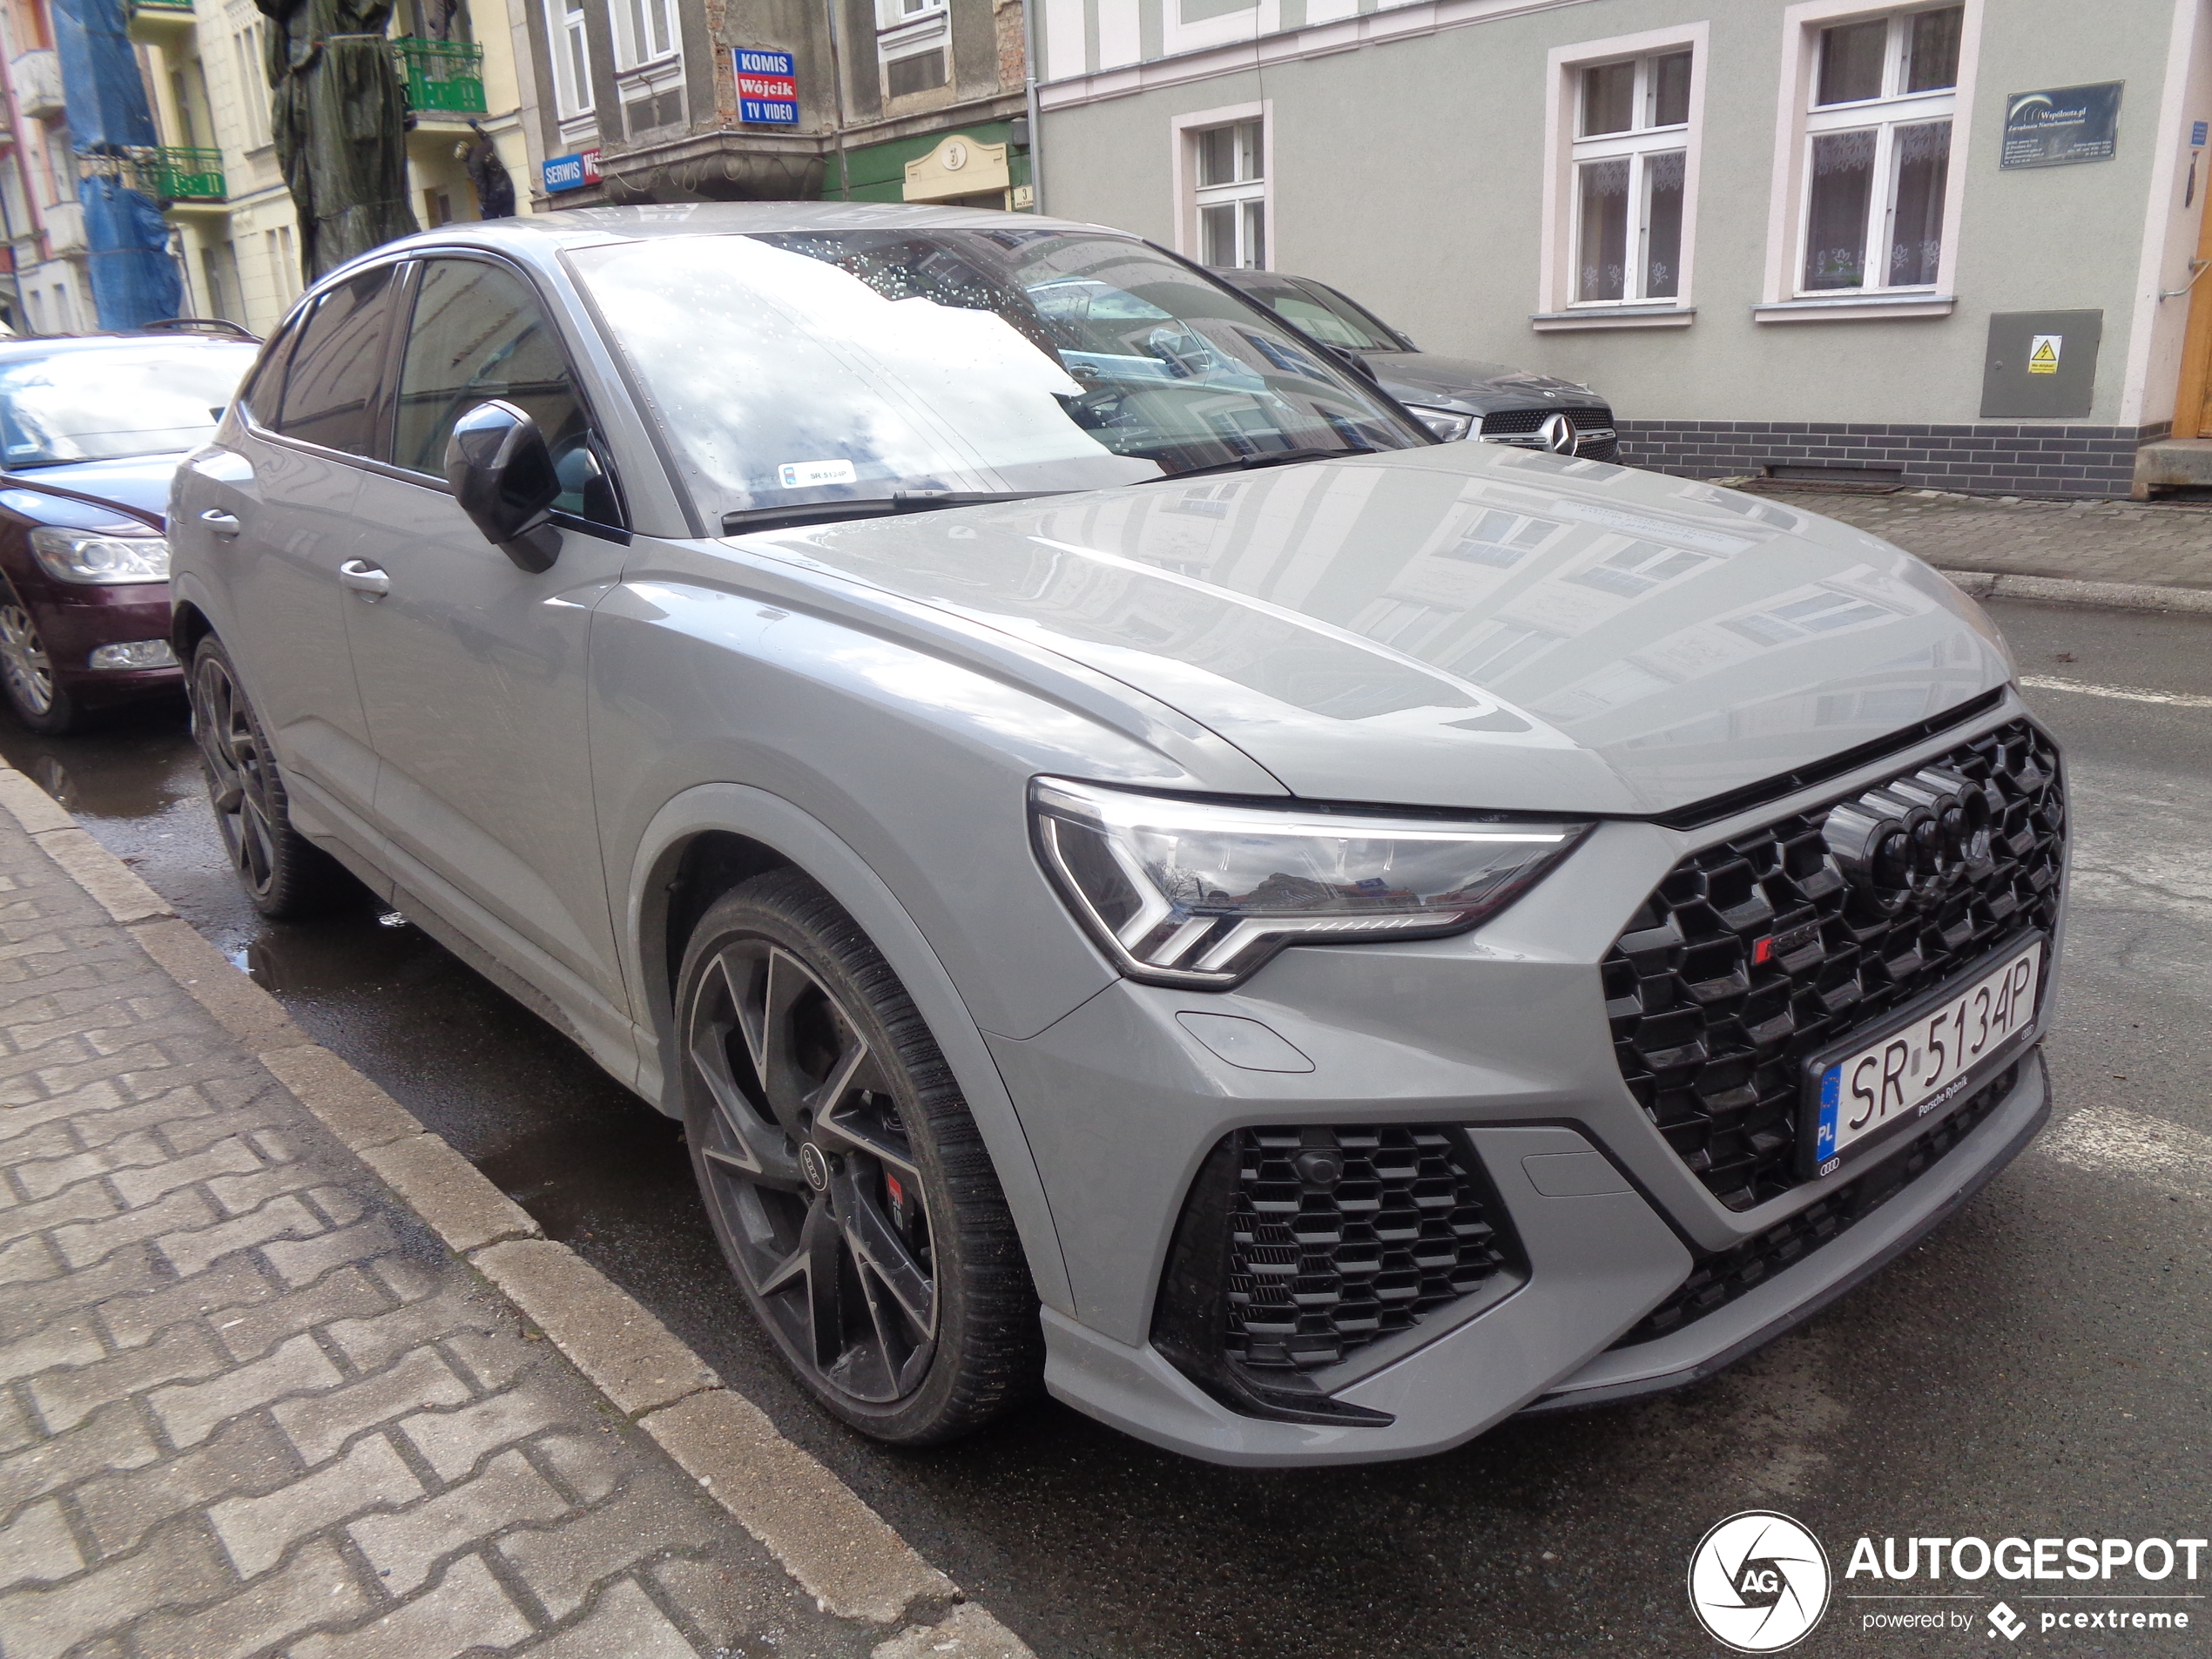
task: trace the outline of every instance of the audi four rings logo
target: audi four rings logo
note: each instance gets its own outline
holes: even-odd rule
[[[1832,808],[1822,826],[1824,841],[1845,877],[1879,910],[1892,914],[1910,902],[1927,904],[1938,901],[1966,876],[1986,867],[1991,858],[1991,834],[2003,802],[1993,786],[1975,783],[1946,769],[1929,767]]]
[[[1710,1530],[1692,1554],[1689,1579],[1689,1599],[1699,1622],[1716,1641],[1738,1652],[1758,1654],[1778,1652],[1802,1640],[1821,1619],[1830,1599],[1831,1576],[1825,1552],[1811,1532],[1791,1518],[1773,1512],[1750,1511],[1730,1517]]]
[[[1555,413],[1548,417],[1536,429],[1542,448],[1554,454],[1571,455],[1575,451],[1578,441],[1575,427],[1569,416],[1563,413]]]

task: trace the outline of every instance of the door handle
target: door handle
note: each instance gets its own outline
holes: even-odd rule
[[[226,538],[234,537],[239,534],[241,527],[239,520],[233,514],[219,509],[207,509],[200,514],[200,519],[215,536]]]
[[[339,567],[339,577],[343,586],[361,595],[371,603],[389,592],[389,578],[385,571],[361,560],[347,560]]]

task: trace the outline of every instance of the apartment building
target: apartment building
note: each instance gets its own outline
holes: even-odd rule
[[[273,147],[265,57],[267,21],[250,0],[124,0],[160,145],[130,157],[125,177],[164,209],[192,314],[226,318],[261,334],[273,328],[303,287],[296,215]],[[480,24],[466,0],[403,0],[392,22],[392,51],[408,97],[410,199],[418,221],[427,226],[482,216],[464,155],[481,133],[490,140],[516,188],[517,212],[529,212],[531,172],[514,30],[502,0],[477,0],[485,15]],[[0,309],[18,332],[66,333],[98,327],[84,269],[84,239],[74,156],[47,0],[0,0],[0,25],[8,60],[7,154],[0,157],[0,206],[12,273],[0,291]]]
[[[132,22],[165,144],[148,179],[175,230],[194,311],[225,317],[266,334],[302,289],[296,216],[272,145],[265,57],[267,22],[249,0],[132,0]],[[403,0],[394,15],[392,50],[408,98],[410,199],[416,218],[425,226],[482,216],[462,156],[480,130],[489,137],[517,190],[518,211],[527,211],[527,150],[513,31],[500,0],[478,0],[481,18],[468,0]]]
[[[1330,282],[1430,349],[1514,363],[1591,382],[1612,401],[1626,459],[1696,475],[1798,475],[2018,493],[2116,495],[2163,482],[2212,482],[2172,474],[2212,424],[2212,281],[2190,285],[2211,258],[2212,20],[2206,0],[1040,0],[1042,198],[1046,212],[1135,228],[1209,264],[1272,267]]]
[[[6,0],[0,6],[0,49],[5,51],[6,152],[0,155],[0,232],[6,242],[5,288],[0,291],[0,311],[10,328],[19,333],[66,332],[93,326],[95,314],[85,264],[86,243],[77,164],[67,128],[61,74],[45,0]]]
[[[742,8],[709,0],[514,0],[530,39],[536,70],[537,186],[548,208],[607,202],[804,199],[975,203],[1016,210],[1029,206],[1024,19],[1021,0],[759,0]]]

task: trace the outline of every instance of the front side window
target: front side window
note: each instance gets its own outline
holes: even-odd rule
[[[280,407],[270,425],[280,434],[327,448],[374,459],[380,453],[381,434],[376,429],[381,375],[389,323],[388,300],[395,266],[383,264],[361,273],[320,294],[299,330],[299,340],[289,360]]]
[[[1676,299],[1680,293],[1693,52],[1688,49],[1669,51],[1579,69],[1572,168],[1575,258],[1574,304],[1611,305]]]
[[[530,415],[548,445],[564,489],[555,508],[600,523],[614,523],[617,516],[592,439],[591,427],[565,354],[533,292],[513,273],[484,261],[439,258],[424,263],[400,374],[393,455],[395,465],[435,478],[444,477],[446,444],[459,417],[486,401],[503,401]]]
[[[1932,288],[1939,280],[1964,8],[1952,6],[1858,19],[1818,30],[1811,106],[1806,115],[1801,292]]]
[[[1215,267],[1258,269],[1266,266],[1266,185],[1263,121],[1250,120],[1196,132],[1189,136],[1194,150],[1197,212],[1201,263]]]
[[[1310,336],[1325,343],[1359,352],[1393,352],[1404,349],[1379,321],[1341,295],[1319,285],[1283,283],[1252,291],[1253,296]]]
[[[887,230],[657,238],[578,250],[568,256],[634,369],[705,511],[733,529],[802,510],[952,493],[1028,494],[1081,490],[1331,454],[1414,447],[1427,435],[1265,311],[1137,241],[1103,233],[1035,230]]]

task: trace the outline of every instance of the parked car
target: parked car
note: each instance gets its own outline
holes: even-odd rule
[[[302,914],[346,870],[526,999],[646,1100],[682,1118],[708,1213],[751,1311],[820,1403],[869,1434],[914,1445],[972,1430],[1039,1387],[1143,1439],[1221,1462],[1271,1465],[1400,1458],[1453,1446],[1516,1412],[1618,1399],[1690,1383],[1763,1343],[1905,1249],[2022,1148],[2048,1111],[2040,1040],[2060,921],[2064,806],[2057,751],[2020,700],[1992,625],[1939,574],[1866,534],[1770,502],[1592,460],[1433,439],[1306,338],[1144,241],[1094,227],[961,208],[771,203],[583,210],[422,233],[326,277],[271,342],[218,433],[176,475],[176,628],[215,810],[261,910]]]
[[[251,342],[184,336],[172,329],[141,334],[30,338],[0,342],[0,689],[17,721],[44,733],[65,732],[89,709],[179,687],[181,676],[169,645],[168,551],[163,519],[172,476],[183,454],[211,435],[230,395],[257,354]]]
[[[1311,279],[1264,271],[1220,269],[1214,273],[1323,343],[1353,355],[1372,372],[1383,389],[1414,412],[1440,439],[1471,438],[1610,462],[1619,451],[1612,410],[1602,397],[1585,385],[1490,361],[1421,352],[1412,340],[1335,288]]]

